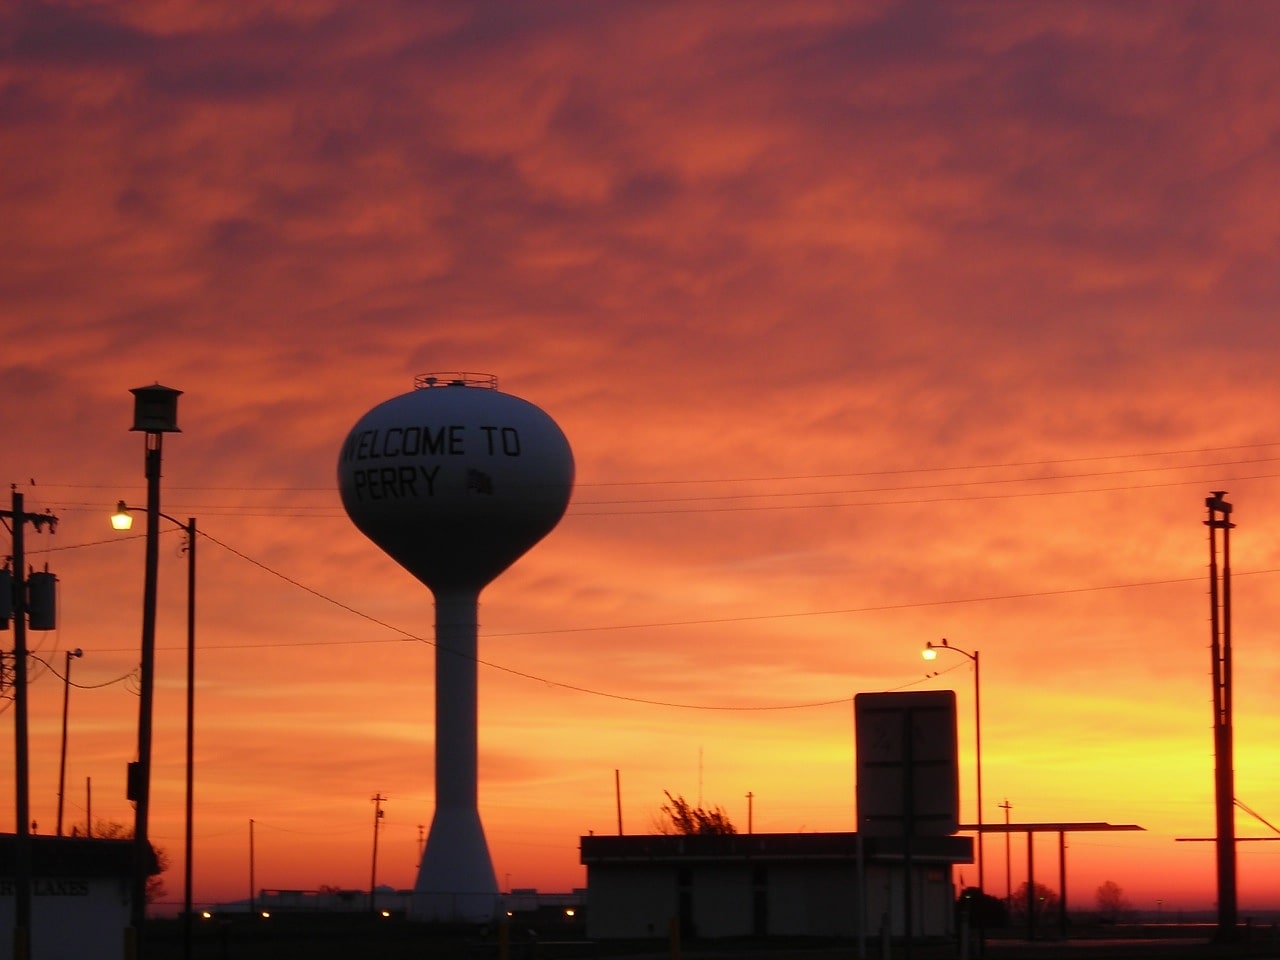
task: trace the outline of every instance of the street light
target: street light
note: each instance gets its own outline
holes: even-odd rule
[[[981,900],[985,895],[983,848],[983,821],[982,786],[980,684],[980,662],[979,651],[969,652],[951,645],[944,637],[937,646],[931,642],[927,642],[922,652],[922,656],[925,660],[932,661],[936,659],[940,649],[952,651],[968,658],[973,662],[974,672],[975,748],[977,821],[978,843],[978,881],[980,918],[984,915],[985,905]]]
[[[158,516],[176,525],[186,533],[188,569],[187,594],[186,733],[186,777],[184,859],[184,908],[183,912],[184,958],[190,959],[192,946],[192,856],[194,690],[196,573],[196,543],[197,531],[195,518],[189,518],[185,524],[162,512],[157,512]],[[131,529],[133,520],[131,510],[121,499],[111,517],[112,528],[121,532]]]
[[[56,835],[62,837],[67,745],[67,730],[71,661],[73,657],[78,658],[82,657],[83,652],[79,647],[74,650],[65,651],[64,680],[64,700],[62,716],[62,727],[61,748]]]

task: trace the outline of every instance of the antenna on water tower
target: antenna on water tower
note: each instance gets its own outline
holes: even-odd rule
[[[359,530],[433,591],[436,603],[436,806],[415,883],[412,914],[422,920],[488,920],[497,912],[499,890],[477,806],[477,610],[480,591],[555,527],[567,507],[574,479],[574,462],[567,439],[549,416],[525,400],[498,391],[496,378],[484,374],[442,373],[417,377],[414,391],[392,398],[367,412],[350,431],[339,458],[338,475],[343,506]]]

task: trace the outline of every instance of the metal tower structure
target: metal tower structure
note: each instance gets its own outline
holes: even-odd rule
[[[1224,500],[1225,491],[1215,491],[1205,502],[1208,512],[1210,559],[1211,635],[1214,726],[1217,888],[1218,892],[1218,922],[1216,937],[1219,941],[1230,942],[1236,940],[1238,923],[1233,747],[1230,558],[1229,546],[1232,505]],[[1218,531],[1221,535],[1222,564],[1218,563]]]

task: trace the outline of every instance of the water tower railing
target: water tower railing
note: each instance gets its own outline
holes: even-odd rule
[[[434,387],[455,386],[484,387],[490,389],[497,389],[498,381],[496,375],[470,372],[434,372],[414,377],[414,389],[429,389]]]

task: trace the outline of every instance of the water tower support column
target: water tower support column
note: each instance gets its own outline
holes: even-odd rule
[[[435,765],[436,807],[415,886],[414,913],[422,919],[491,919],[497,904],[498,886],[478,809],[477,592],[438,591],[436,598],[436,750]]]

